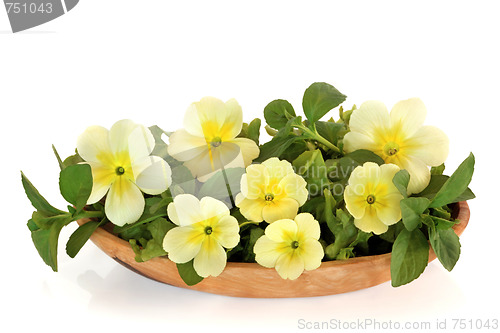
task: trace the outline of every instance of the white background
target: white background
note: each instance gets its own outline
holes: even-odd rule
[[[12,34],[5,11],[0,7],[0,78],[1,212],[1,275],[2,326],[18,332],[28,328],[43,332],[123,330],[159,330],[196,328],[241,331],[264,329],[280,331],[300,331],[298,321],[365,320],[416,322],[446,320],[450,330],[454,319],[499,319],[498,256],[498,159],[498,97],[500,85],[499,8],[496,1],[230,1],[174,1],[82,0],[71,12],[51,22],[22,33]],[[315,80],[331,83],[347,96],[346,106],[377,98],[390,107],[399,100],[419,96],[429,109],[426,123],[440,127],[451,137],[448,174],[473,150],[477,161],[472,187],[478,198],[471,202],[471,222],[462,237],[462,257],[451,274],[434,261],[417,281],[396,289],[388,283],[366,290],[340,295],[300,299],[239,299],[184,290],[150,281],[118,265],[89,242],[74,260],[64,253],[65,242],[75,227],[71,226],[62,231],[57,274],[40,260],[25,225],[33,210],[23,192],[20,180],[21,169],[55,207],[66,207],[58,191],[58,167],[50,146],[54,143],[63,157],[73,153],[78,134],[91,124],[110,126],[118,119],[128,118],[147,125],[157,124],[170,131],[181,126],[183,113],[190,103],[210,94],[224,100],[235,97],[243,107],[246,122],[261,115],[265,104],[276,98],[288,99],[299,113],[303,91]]]

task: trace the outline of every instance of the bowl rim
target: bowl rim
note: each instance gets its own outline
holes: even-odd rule
[[[184,288],[229,296],[267,298],[320,296],[343,293],[371,287],[390,280],[390,267],[391,253],[351,258],[344,260],[323,261],[318,269],[310,271],[304,271],[297,280],[283,280],[273,268],[267,268],[255,263],[228,262],[223,272],[218,277],[207,277],[201,282],[193,286],[187,286],[177,273],[176,264],[169,260],[166,256],[153,258],[145,262],[140,263],[135,261],[135,255],[129,243],[100,226],[91,236],[90,240],[109,256],[122,265],[135,272],[156,281]],[[461,221],[452,227],[459,237],[468,224],[470,216],[470,210],[466,201],[462,201],[455,204],[453,208],[453,217]],[[429,263],[437,257],[430,246],[429,255]],[[86,223],[89,219],[77,220],[79,225]]]

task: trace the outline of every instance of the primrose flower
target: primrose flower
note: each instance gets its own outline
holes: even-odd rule
[[[284,279],[288,279],[292,280],[296,279],[302,274],[304,270],[313,270],[319,267],[324,254],[323,248],[319,241],[320,233],[320,228],[319,224],[310,213],[301,213],[296,216],[294,220],[288,219],[281,219],[266,227],[265,234],[258,239],[254,247],[256,261],[261,265],[268,268],[275,268],[279,275]]]
[[[372,162],[367,162],[362,165],[354,169],[348,181],[348,185],[345,189],[344,194],[344,199],[348,210],[354,218],[354,223],[356,227],[365,232],[372,232],[378,235],[387,231],[389,226],[398,222],[401,218],[400,202],[403,197],[392,181],[393,177],[401,169],[393,164],[384,164],[380,166]]]
[[[201,181],[205,181],[215,172],[225,167],[245,167],[251,164],[252,160],[258,157],[260,151],[256,143],[248,138],[237,138],[242,128],[242,108],[233,98],[225,103],[218,99],[211,97],[206,97],[197,102],[193,103],[186,112],[184,119],[184,129],[174,132],[169,139],[168,153],[177,160],[183,161],[185,166]]]
[[[105,213],[109,220],[116,225],[120,226],[137,221],[144,211],[145,201],[142,192],[154,195],[164,192],[171,183],[171,168],[162,158],[150,155],[155,145],[155,141],[149,129],[141,125],[136,124],[130,120],[122,120],[115,123],[108,132],[106,128],[99,126],[92,126],[86,129],[79,137],[77,141],[77,150],[79,154],[91,167],[93,179],[93,188],[87,204],[94,204],[107,194],[105,205]]]
[[[185,263],[194,259],[193,266],[198,275],[202,277],[217,276],[223,271],[226,265],[227,255],[224,248],[231,249],[239,243],[239,226],[235,217],[231,216],[228,207],[222,202],[210,197],[205,197],[200,200],[190,194],[180,194],[174,198],[173,202],[168,205],[167,210],[169,218],[178,226],[168,231],[163,242],[164,249],[168,254],[169,259],[176,263]]]
[[[260,164],[251,165],[246,168],[246,172],[241,179],[241,192],[236,197],[236,203],[244,217],[255,222],[260,222],[265,221],[269,223],[282,219],[293,219],[297,214],[298,208],[304,204],[308,196],[308,192],[306,188],[307,183],[303,178],[295,173],[291,164],[286,160],[281,161],[277,158],[273,157]]]
[[[402,169],[406,169],[410,175],[410,181],[408,187],[408,194],[421,192],[428,184],[430,180],[430,172],[428,166],[438,166],[446,160],[449,150],[449,138],[439,129],[432,126],[422,126],[427,112],[425,106],[419,98],[413,98],[396,103],[389,114],[383,102],[369,101],[362,104],[360,108],[352,113],[349,125],[351,131],[344,136],[344,151],[349,152],[360,149],[366,149],[372,151],[384,159],[386,163],[396,164]]]

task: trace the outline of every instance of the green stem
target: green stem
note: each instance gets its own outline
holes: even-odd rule
[[[104,217],[104,213],[101,211],[82,211],[74,217],[74,220],[77,220],[85,218],[100,218]]]
[[[313,139],[324,145],[330,149],[338,153],[340,153],[340,149],[337,147],[332,143],[321,136],[316,130],[312,131],[312,130],[304,126],[295,125],[295,127],[296,127],[300,129],[306,133]]]
[[[248,222],[244,222],[240,224],[239,225],[240,228],[244,226],[249,224],[253,224],[257,225],[261,222],[246,221]]]

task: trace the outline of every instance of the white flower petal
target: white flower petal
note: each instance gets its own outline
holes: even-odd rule
[[[200,201],[200,207],[202,215],[204,219],[208,219],[216,217],[219,219],[225,216],[229,216],[230,212],[226,204],[219,200],[215,199],[211,197],[203,197]]]
[[[423,126],[416,131],[411,138],[405,141],[404,152],[421,160],[428,166],[438,166],[446,161],[449,151],[449,139],[443,131],[433,126]]]
[[[174,224],[179,225],[180,225],[179,216],[178,218],[177,212],[175,206],[175,205],[172,201],[167,207],[167,213],[169,218]]]
[[[376,210],[377,217],[385,224],[389,226],[394,224],[401,220],[401,216],[400,201],[404,198],[399,192],[396,192],[380,197],[377,196],[376,201],[374,205]]]
[[[163,248],[168,254],[168,258],[175,263],[185,263],[193,259],[197,255],[200,250],[203,240],[205,236],[203,232],[200,232],[194,228],[188,227],[177,227],[168,231],[163,241]]]
[[[260,150],[256,143],[252,140],[245,138],[236,138],[229,141],[227,141],[235,144],[238,145],[240,149],[240,153],[243,160],[243,165],[240,165],[246,167],[250,165],[254,159],[255,159],[259,156],[260,152]]]
[[[123,176],[119,177],[118,176],[111,186],[105,204],[105,214],[112,223],[119,226],[135,222],[140,218],[144,210],[145,204],[144,196],[137,186]]]
[[[383,153],[382,146],[376,142],[370,137],[364,134],[357,132],[351,132],[353,131],[347,133],[344,137],[344,151],[349,153],[360,149],[364,149],[369,150],[373,152],[382,157]]]
[[[429,168],[424,162],[417,158],[409,157],[401,160],[401,169],[405,169],[409,172],[410,176],[410,181],[408,185],[408,194],[418,193],[422,191],[429,184],[431,176]]]
[[[425,120],[427,112],[427,110],[423,102],[418,98],[412,98],[405,100],[401,101],[395,104],[390,113],[391,127],[393,130],[398,129],[402,136],[407,138],[411,136],[421,127]]]
[[[109,132],[106,128],[99,126],[91,126],[86,129],[77,139],[77,149],[78,153],[85,161],[90,162],[100,162],[99,156],[103,154],[104,151],[108,155],[111,151],[109,143]]]
[[[115,170],[106,166],[105,166],[100,163],[91,162],[87,163],[91,166],[92,175],[93,179],[93,184],[91,194],[87,200],[87,204],[92,204],[97,202],[103,198],[106,194],[115,180],[117,176]]]
[[[115,154],[121,153],[125,152],[129,150],[129,136],[132,132],[138,125],[132,121],[127,119],[125,119],[117,122],[112,126],[109,132],[109,142],[111,149],[111,151]]]
[[[269,178],[267,169],[264,165],[260,164],[256,164],[246,167],[246,174],[243,175],[241,179],[241,192],[243,196],[249,199],[256,199],[263,196],[265,194],[263,188]]]
[[[288,161],[284,160],[280,160],[276,157],[272,157],[261,163],[268,169],[269,176],[270,178],[281,179],[289,174],[294,173],[294,171],[292,165]]]
[[[209,236],[210,237],[205,237],[199,252],[194,259],[193,266],[195,270],[199,275],[203,277],[214,276],[214,277],[220,275],[224,269],[226,265],[227,257],[226,253],[222,246],[216,242],[214,238]]]
[[[376,211],[373,207],[369,207],[363,217],[363,218],[359,219],[355,218],[354,223],[356,227],[363,231],[368,233],[372,232],[377,235],[380,235],[388,230],[388,226],[381,221],[377,216]]]
[[[194,224],[200,222],[204,220],[200,205],[200,201],[194,196],[190,194],[179,194],[174,198],[173,203],[175,206],[175,211],[180,226],[186,226]]]
[[[207,149],[201,154],[183,164],[190,170],[194,177],[196,177],[203,182],[210,178],[215,172],[220,171],[224,166],[224,168],[238,156],[240,150],[238,145],[230,142],[223,142],[219,147]]]
[[[199,115],[196,105],[196,103],[192,103],[188,108],[185,113],[183,125],[185,130],[191,135],[204,139],[204,134],[202,126],[202,122]]]
[[[241,107],[235,99],[229,99],[225,104],[225,110],[223,126],[221,128],[221,137],[223,140],[227,140],[234,139],[241,132],[243,121],[243,113]]]
[[[378,101],[367,101],[361,105],[359,109],[356,110],[352,113],[349,124],[351,131],[360,133],[371,138],[377,137],[379,133],[383,133],[386,132],[390,124],[390,120],[388,111],[385,105]]]
[[[172,182],[172,172],[170,166],[161,158],[157,156],[147,156],[133,165],[133,170],[136,177],[136,185],[144,192],[148,194],[155,195],[160,194],[167,190]]]
[[[208,153],[208,146],[204,138],[204,137],[195,136],[189,133],[186,130],[182,129],[174,132],[169,138],[168,152],[171,156],[180,161],[188,161],[197,157],[204,153]]]
[[[128,136],[128,150],[130,158],[132,162],[143,159],[151,154],[155,146],[155,140],[150,130],[142,125],[137,125]]]

